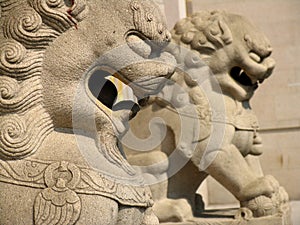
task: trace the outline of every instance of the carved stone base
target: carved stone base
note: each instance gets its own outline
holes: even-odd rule
[[[203,213],[201,218],[199,217],[193,219],[193,221],[185,222],[179,222],[159,223],[162,225],[242,225],[293,225],[291,221],[291,211],[289,205],[287,205],[283,208],[281,213],[273,216],[269,216],[258,218],[249,218],[241,216],[235,216],[239,214],[239,209],[223,210],[210,210]]]

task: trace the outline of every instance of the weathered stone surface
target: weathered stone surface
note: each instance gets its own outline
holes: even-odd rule
[[[193,221],[185,222],[171,223],[173,222],[165,223],[160,223],[163,225],[237,225],[241,224],[250,225],[287,225],[292,224],[290,218],[290,211],[289,207],[288,207],[283,210],[281,214],[276,215],[272,216],[256,218],[246,218],[238,216],[236,216],[237,212],[237,210],[217,210],[205,212],[202,218],[194,218]]]
[[[117,139],[126,131],[128,120],[137,110],[137,99],[159,91],[166,78],[173,74],[175,58],[162,50],[170,40],[170,35],[160,12],[151,1],[131,0],[71,0],[0,0],[0,21],[1,25],[0,38],[0,225],[42,224],[159,224],[151,209],[153,202],[149,188],[145,186],[143,179],[128,163],[118,147]]]
[[[260,159],[264,172],[273,175],[287,189],[290,199],[295,201],[300,200],[299,184],[300,162],[300,155],[298,154],[300,146],[299,140],[300,136],[300,108],[294,104],[299,100],[300,85],[299,66],[300,48],[298,42],[300,35],[300,31],[297,26],[300,22],[300,13],[299,15],[300,2],[292,0],[282,1],[276,1],[268,0],[264,1],[256,0],[250,1],[228,0],[201,0],[203,1],[193,0],[193,10],[206,10],[223,9],[243,15],[249,18],[262,29],[271,41],[274,51],[272,55],[276,61],[276,67],[274,72],[270,79],[262,85],[262,88],[258,89],[251,103],[260,123],[260,132],[264,142],[265,150]],[[222,193],[220,189],[210,185],[211,192],[217,193]],[[209,202],[215,202],[219,200],[211,195]],[[223,198],[223,204],[231,202],[229,198]]]
[[[173,221],[177,222],[190,220],[188,211],[191,206],[195,215],[201,213],[201,199],[196,199],[195,194],[198,187],[208,175],[212,176],[235,196],[240,202],[242,206],[250,210],[255,218],[273,215],[279,215],[282,207],[287,207],[288,196],[285,191],[272,176],[263,176],[257,157],[250,160],[246,159],[248,155],[259,156],[262,152],[263,148],[256,116],[252,110],[249,102],[258,86],[271,75],[275,65],[275,60],[271,57],[272,49],[269,40],[250,22],[245,17],[220,11],[211,12],[201,11],[178,22],[172,32],[173,42],[190,50],[185,50],[177,46],[170,46],[170,50],[176,57],[180,68],[171,78],[180,88],[173,84],[169,84],[158,94],[158,98],[132,121],[132,127],[140,127],[142,123],[147,124],[154,117],[162,118],[167,126],[157,123],[156,127],[164,127],[165,131],[161,129],[159,133],[166,133],[165,142],[152,149],[150,162],[153,162],[155,152],[160,155],[165,154],[165,157],[159,157],[155,163],[169,162],[167,167],[159,167],[153,174],[153,168],[148,167],[141,169],[149,178],[152,173],[158,184],[161,180],[162,174],[173,175],[174,166],[180,167],[180,171],[169,180],[166,195],[157,199],[154,208],[159,216],[163,208],[166,215],[160,215],[160,222]],[[140,160],[144,155],[147,166],[148,153],[134,153],[131,143],[126,140],[130,163],[141,166]],[[160,187],[157,183],[152,189],[154,194],[165,188],[166,183]],[[148,130],[142,134],[138,129],[138,136],[143,138],[147,137]],[[182,199],[187,199],[186,205],[178,202]],[[171,159],[176,154],[182,155],[175,160]],[[174,203],[170,204],[169,198],[174,199]],[[180,160],[186,163],[179,166]],[[183,210],[177,209],[180,204]],[[151,184],[156,182],[149,179]],[[179,212],[174,216],[174,212]]]

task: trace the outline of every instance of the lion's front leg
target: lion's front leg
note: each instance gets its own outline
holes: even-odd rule
[[[205,153],[203,146],[196,150],[201,150],[195,153],[196,158],[201,159],[198,163],[199,167],[213,177],[232,193],[240,202],[245,201],[262,195],[270,197],[276,190],[276,183],[269,177],[265,177],[253,170],[251,168],[238,148],[232,143],[235,133],[235,129],[233,126],[224,124],[214,124],[214,130],[216,133],[212,135],[210,142],[214,142],[215,144],[210,145],[206,143]],[[196,160],[192,160],[196,163]]]
[[[240,201],[245,201],[256,197],[262,195],[269,197],[275,192],[276,188],[273,180],[268,177],[261,177],[257,176],[255,172],[252,171],[247,163],[239,151],[233,144],[226,146],[218,151],[215,158],[206,171],[209,174],[213,177],[225,187]]]
[[[273,215],[281,211],[285,207],[287,206],[288,196],[284,188],[280,187],[277,181],[271,176],[263,176],[259,162],[255,159],[250,158],[246,160],[243,155],[241,150],[236,145],[232,143],[233,138],[235,134],[235,129],[233,126],[221,124],[214,124],[216,132],[222,131],[219,133],[215,134],[216,138],[212,137],[214,145],[206,145],[206,151],[203,153],[203,146],[197,149],[198,150],[193,157],[193,162],[206,172],[213,177],[226,188],[241,202],[241,206],[250,209],[255,217]],[[256,166],[260,168],[252,169]],[[219,138],[222,142],[218,141]]]

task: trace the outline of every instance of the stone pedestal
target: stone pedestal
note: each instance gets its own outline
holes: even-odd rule
[[[163,225],[292,225],[291,219],[291,211],[289,205],[287,205],[283,208],[281,213],[276,215],[257,218],[249,217],[242,211],[238,209],[218,210],[213,210],[205,211],[202,215],[202,217],[194,218],[193,221],[187,222],[182,222],[176,223],[177,222],[161,223],[159,224]]]

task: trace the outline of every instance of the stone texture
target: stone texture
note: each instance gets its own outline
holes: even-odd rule
[[[169,76],[174,72],[175,57],[163,50],[170,40],[170,34],[161,13],[153,2],[136,0],[89,1],[81,0],[68,1],[58,0],[0,0],[0,141],[0,225],[36,224],[159,224],[151,208],[153,202],[149,188],[145,186],[144,180],[127,162],[118,146],[118,138],[126,131],[129,117],[136,113],[138,107],[137,100],[158,91]]]
[[[153,148],[151,154],[160,154],[165,153],[165,160],[169,161],[168,168],[156,167],[155,174],[150,167],[140,169],[148,177],[154,176],[159,183],[159,173],[172,176],[168,183],[168,191],[165,197],[157,200],[154,207],[161,222],[171,221],[175,222],[190,221],[188,210],[192,208],[194,215],[200,214],[203,209],[201,199],[196,199],[195,193],[199,186],[208,175],[212,176],[235,196],[240,201],[241,205],[249,210],[254,217],[261,217],[281,214],[281,207],[287,206],[288,197],[285,191],[272,176],[263,176],[257,157],[251,158],[245,156],[250,155],[259,156],[263,150],[257,119],[249,103],[257,87],[272,74],[275,64],[271,56],[272,48],[267,38],[254,26],[248,20],[241,16],[220,11],[214,12],[201,11],[178,22],[172,32],[174,43],[182,46],[169,46],[169,50],[175,55],[180,68],[172,77],[173,83],[169,83],[153,101],[153,104],[140,113],[131,123],[132,127],[138,127],[142,124],[150,123],[152,117],[162,118],[166,124],[160,124],[168,130],[163,132],[161,127],[160,133],[166,132],[166,140],[173,138],[173,142],[163,142],[160,147]],[[148,153],[133,153],[134,147],[127,140],[127,146],[130,150],[128,156],[130,163],[141,167],[141,156],[146,158],[142,161],[147,162]],[[153,194],[166,187],[152,186]],[[174,175],[172,169],[177,166],[180,170]],[[155,163],[161,164],[164,159],[160,157]],[[165,210],[165,215],[161,215],[161,208]],[[179,166],[180,160],[186,163]],[[169,203],[172,198],[174,203]],[[143,131],[138,129],[139,134]],[[187,202],[181,200],[186,198]]]
[[[221,225],[219,224],[226,225],[237,225],[241,224],[250,225],[286,225],[291,224],[290,218],[290,214],[289,210],[285,211],[284,211],[282,215],[273,216],[269,217],[256,218],[252,219],[239,217],[233,218],[234,217],[235,217],[236,210],[214,210],[216,211],[208,212],[206,215],[207,218],[195,218],[194,221],[181,223],[160,223],[163,225]],[[215,218],[218,217],[218,219]]]
[[[247,16],[264,31],[269,38],[274,49],[273,56],[277,63],[272,77],[262,85],[263,88],[259,89],[252,101],[253,108],[257,114],[260,124],[262,137],[264,141],[265,151],[261,158],[263,168],[265,172],[271,174],[276,177],[287,190],[291,199],[296,200],[300,199],[299,187],[300,183],[298,178],[300,171],[298,166],[299,156],[298,152],[300,147],[298,140],[300,131],[299,124],[300,107],[294,102],[297,102],[300,89],[299,82],[300,77],[298,73],[299,69],[298,59],[300,54],[300,50],[298,42],[300,35],[298,27],[300,20],[299,11],[300,7],[300,3],[294,0],[280,1],[274,1],[268,0],[263,2],[258,0],[250,1],[226,0],[222,1],[216,0],[193,0],[193,8],[195,11],[200,10],[207,10],[222,9],[241,14]],[[288,159],[284,165],[280,162],[282,158]],[[219,201],[211,195],[212,202]],[[232,202],[229,198],[222,203]],[[220,193],[220,188],[215,191]],[[210,190],[215,189],[211,185]]]

